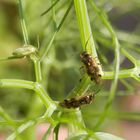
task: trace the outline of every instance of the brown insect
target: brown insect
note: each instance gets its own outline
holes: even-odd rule
[[[93,82],[93,80],[97,83],[95,84],[99,84],[101,80],[101,78],[102,74],[101,76],[99,65],[101,64],[97,63],[96,59],[91,56],[88,52],[85,51],[81,53],[80,56],[81,60],[83,63],[86,69],[87,74],[88,74]]]
[[[76,98],[78,97],[74,98],[66,99],[62,102],[58,103],[60,104],[60,106],[70,109],[71,108],[77,108],[83,105],[89,104],[92,103],[92,100],[94,96],[94,94],[90,94],[88,95],[83,96]]]

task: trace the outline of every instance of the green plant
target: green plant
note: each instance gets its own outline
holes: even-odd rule
[[[131,87],[128,82],[123,80],[123,78],[132,78],[139,82],[140,80],[140,67],[139,56],[140,49],[134,44],[139,43],[134,36],[132,40],[122,40],[127,34],[114,30],[108,19],[107,15],[102,9],[97,6],[93,0],[73,0],[61,3],[61,1],[57,0],[51,0],[50,8],[46,12],[41,15],[45,15],[39,18],[46,18],[45,16],[51,12],[49,23],[46,22],[40,30],[41,42],[41,47],[39,41],[37,41],[37,48],[35,45],[31,45],[29,35],[25,21],[24,13],[26,16],[26,13],[23,9],[22,5],[21,0],[17,0],[18,3],[20,19],[23,34],[24,44],[23,46],[15,50],[11,56],[7,58],[1,60],[8,60],[7,61],[15,59],[27,58],[28,61],[33,63],[35,79],[35,81],[31,80],[11,79],[0,79],[0,88],[20,88],[32,90],[34,92],[33,101],[30,111],[28,113],[27,118],[18,120],[12,119],[1,106],[0,111],[0,116],[2,120],[0,124],[5,124],[11,126],[14,132],[8,136],[7,140],[20,139],[24,139],[20,134],[27,129],[27,133],[24,135],[29,139],[34,139],[28,133],[34,133],[34,126],[37,124],[46,122],[50,123],[50,127],[46,132],[43,138],[43,140],[47,139],[52,129],[54,133],[54,139],[58,139],[58,132],[61,124],[67,124],[69,129],[69,134],[68,139],[111,139],[116,140],[122,139],[109,134],[100,132],[96,132],[103,123],[107,117],[126,118],[132,119],[137,116],[139,121],[139,113],[130,113],[126,112],[122,113],[118,112],[111,112],[112,103],[115,97],[117,87],[118,79],[129,89]],[[68,66],[65,64],[67,63],[73,67],[80,63],[70,58],[67,62],[61,62],[57,60],[56,56],[57,54],[55,46],[57,46],[57,41],[59,41],[59,32],[63,34],[61,30],[64,25],[64,21],[67,20],[69,15],[71,11],[76,15],[78,26],[75,28],[79,27],[82,49],[85,50],[85,45],[88,39],[88,42],[86,48],[87,52],[92,55],[93,58],[98,58],[96,63],[99,63],[100,56],[109,71],[102,70],[102,65],[99,65],[100,72],[102,73],[102,80],[113,79],[111,85],[107,99],[102,112],[98,112],[92,113],[94,117],[98,116],[98,119],[92,130],[89,129],[85,126],[82,114],[80,109],[66,109],[60,106],[59,103],[60,100],[56,101],[51,98],[48,93],[49,89],[45,89],[46,83],[47,85],[51,84],[51,79],[47,78],[50,82],[43,78],[48,77],[50,71],[54,71],[54,78],[57,73],[54,68],[56,67],[60,70]],[[69,93],[67,97],[69,98],[82,95],[86,92],[89,87],[98,88],[98,85],[94,85],[87,74],[85,74],[82,79]],[[90,8],[93,10],[94,14],[93,22],[97,19],[102,25],[100,31],[97,25],[95,26],[96,28],[92,30],[89,19],[89,15],[87,9],[87,5],[86,3],[90,4]],[[120,52],[134,64],[134,67],[130,69],[124,69],[120,70]],[[101,52],[100,47],[98,44],[107,49],[114,52],[115,59],[111,62],[115,67],[109,67],[109,63],[105,55]],[[56,12],[63,7],[66,9],[64,14],[61,20],[58,20],[56,16]],[[42,116],[39,110],[37,116],[33,113],[40,105],[42,109],[42,103],[45,107],[45,112]],[[52,84],[54,87],[61,91],[62,86],[65,82],[59,86],[57,82]],[[48,55],[53,62],[46,64],[47,59]],[[44,28],[51,30],[45,34]],[[41,101],[38,105],[38,97],[39,97]],[[48,24],[53,26],[49,29],[48,28]],[[57,4],[60,4],[58,8],[56,8]],[[133,46],[135,46],[135,50],[133,50]],[[97,50],[99,51],[98,56],[97,55]],[[48,34],[50,31],[53,34]],[[74,8],[76,12],[72,11]],[[66,48],[62,48],[63,51]],[[129,45],[131,43],[134,45]],[[65,53],[68,55],[68,52]],[[102,93],[98,94],[101,95]],[[59,76],[59,70],[58,71]]]

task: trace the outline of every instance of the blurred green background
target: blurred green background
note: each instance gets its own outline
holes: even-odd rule
[[[66,96],[79,81],[83,74],[80,70],[81,64],[79,56],[82,50],[81,47],[80,37],[75,14],[74,5],[64,24],[58,33],[53,44],[53,46],[46,57],[43,61],[42,66],[43,81],[42,82],[45,88],[53,99],[56,100],[62,101]],[[138,48],[140,44],[139,38],[140,32],[140,0],[99,0],[95,3],[108,14],[110,21],[116,32],[121,43],[124,45]],[[41,13],[45,11],[52,3],[48,0],[24,0],[23,3],[30,43],[37,47],[37,39],[39,35],[40,51],[48,44],[55,30],[55,26],[52,15],[52,11],[41,17]],[[0,58],[4,58],[10,56],[15,48],[21,47],[24,43],[21,29],[16,1],[12,0],[0,0]],[[39,99],[31,91],[23,89],[0,89],[0,104],[13,119],[19,119],[39,116],[43,113],[45,108]],[[110,41],[112,40],[104,33],[104,26],[98,17],[94,12],[87,0],[87,5],[91,23],[93,34],[95,38],[98,53],[104,70],[112,70],[111,64],[114,56]],[[136,111],[139,112],[140,104],[137,100],[140,98],[139,93],[139,84],[131,78],[119,81],[119,83],[114,103],[112,107],[112,111],[128,111],[132,112]],[[35,80],[33,65],[29,60],[25,59],[16,59],[18,60],[2,61],[0,63],[0,78]],[[131,130],[132,136],[135,131],[135,136],[139,135],[138,133],[138,129],[140,129],[140,123],[137,121],[129,121],[119,120],[116,113],[110,115],[102,127],[101,130],[107,131],[129,139],[131,138],[129,128],[134,128]],[[82,110],[83,116],[88,127],[92,129],[98,117],[98,110],[103,109],[108,95],[111,82],[111,80],[103,82],[100,93],[97,96],[93,104],[83,107]],[[64,14],[68,6],[68,2],[65,0],[61,0],[56,6],[56,24],[58,25]],[[122,55],[121,58],[121,68],[132,68],[133,64]],[[12,129],[6,125],[1,125],[0,130],[1,134],[9,132]],[[107,40],[108,44],[108,47],[102,43],[102,40]],[[127,37],[131,37],[132,43],[127,41]],[[134,139],[136,140],[140,139],[140,136]],[[2,120],[1,116],[0,120]]]

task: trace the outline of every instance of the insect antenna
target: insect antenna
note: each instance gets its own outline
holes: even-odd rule
[[[85,44],[85,51],[87,47],[89,41],[92,36],[92,33],[91,33],[87,40]]]

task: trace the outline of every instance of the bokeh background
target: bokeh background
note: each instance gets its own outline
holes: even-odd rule
[[[74,7],[73,7],[60,31],[57,35],[53,44],[53,46],[44,60],[42,66],[43,81],[42,82],[44,86],[52,98],[59,101],[63,100],[66,96],[79,81],[83,74],[80,70],[81,65],[79,55],[82,50],[81,47],[80,37],[75,14]],[[140,1],[138,0],[99,0],[95,1],[98,6],[106,12],[109,17],[109,20],[114,28],[119,39],[124,45],[140,48]],[[29,35],[30,43],[37,47],[37,39],[39,35],[40,51],[48,44],[55,30],[55,26],[53,22],[51,11],[42,17],[40,16],[51,4],[49,0],[24,0],[23,3],[27,26]],[[11,55],[14,49],[23,46],[23,39],[16,0],[0,0],[0,58],[5,58]],[[36,117],[43,113],[45,109],[39,98],[35,97],[33,92],[23,89],[0,89],[0,104],[4,109],[12,118],[17,119],[29,118],[32,116]],[[140,87],[138,82],[130,78],[123,80],[119,80],[119,84],[116,92],[116,96],[112,106],[112,111],[121,112],[140,112]],[[123,118],[116,113],[110,113],[104,124],[103,124],[99,130],[111,133],[129,140],[139,140],[140,136],[139,132],[140,128],[140,115],[138,119],[128,118],[126,113]],[[96,43],[99,56],[104,70],[112,70],[111,64],[114,57],[114,51],[106,47],[100,43],[100,38],[104,38],[106,40],[112,40],[104,35],[104,26],[89,4],[87,0],[87,4],[93,33]],[[35,80],[33,65],[28,59],[18,59],[16,60],[4,61],[0,61],[0,78]],[[112,80],[104,80],[101,87],[101,92],[96,97],[93,104],[83,107],[82,110],[83,117],[87,126],[92,129],[97,121],[99,115],[97,111],[103,109],[109,93],[109,88]],[[56,7],[56,23],[60,22],[68,5],[66,0],[61,0]],[[0,140],[4,140],[12,131],[12,127],[3,123],[0,127]],[[41,124],[36,126],[36,136],[38,140],[40,140],[43,134],[47,128],[47,124]],[[132,68],[133,64],[122,55],[121,58],[121,68]],[[63,133],[66,133],[66,127],[63,127]],[[132,42],[126,41],[131,38]],[[1,116],[0,121],[2,121]]]

